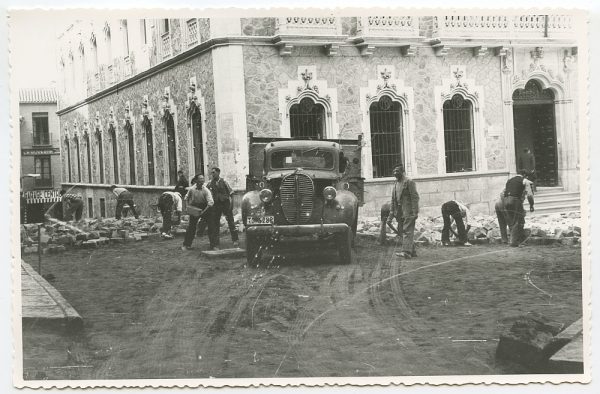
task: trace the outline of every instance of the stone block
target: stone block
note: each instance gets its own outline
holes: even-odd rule
[[[86,248],[97,248],[100,246],[97,244],[97,240],[89,240],[83,242],[82,246]]]
[[[455,192],[459,191],[468,190],[468,178],[457,178],[451,177],[453,178],[448,178],[441,181],[441,187],[440,192]]]
[[[512,327],[500,336],[500,340],[496,352],[496,357],[502,359],[514,361],[520,364],[536,368],[542,367],[556,351],[565,344],[565,340],[554,336],[562,329],[562,324],[550,321],[542,316],[536,314],[532,314],[519,318],[512,326]]]
[[[71,245],[74,243],[76,239],[74,235],[67,234],[57,237],[54,241],[55,243],[63,245]]]
[[[487,190],[488,186],[488,183],[486,178],[480,177],[477,177],[473,178],[468,178],[467,180],[467,184],[468,190]]]
[[[31,254],[38,253],[38,246],[36,245],[32,245],[34,246],[27,246],[23,248],[23,254]]]
[[[441,205],[446,202],[455,199],[455,193],[446,191],[447,192],[434,193],[430,193],[428,196],[429,202],[426,204],[421,204],[419,205],[431,207],[436,205],[437,211],[434,216],[439,216],[441,211]]]
[[[116,237],[118,238],[110,238],[110,242],[113,243],[125,243],[125,238],[120,238]]]
[[[84,241],[88,240],[88,233],[80,233],[76,235],[76,240],[79,241]]]
[[[129,230],[125,229],[120,229],[122,230],[117,230],[118,234],[119,237],[123,238],[127,238],[129,234]]]
[[[98,239],[102,236],[106,237],[109,234],[105,235],[101,235],[98,231],[90,231],[88,235],[88,240],[91,239]]]
[[[419,194],[424,193],[437,193],[441,191],[441,185],[442,181],[438,180],[430,180],[432,181],[424,180],[418,180],[420,181],[416,181],[417,190]]]
[[[481,193],[483,193],[479,190],[464,190],[462,191],[456,191],[455,194],[455,199],[465,204],[470,204],[477,203],[481,202]]]
[[[241,257],[245,256],[246,250],[239,248],[231,248],[227,249],[223,249],[214,251],[203,251],[200,253],[204,256],[211,258],[219,258],[228,257],[232,258]]]

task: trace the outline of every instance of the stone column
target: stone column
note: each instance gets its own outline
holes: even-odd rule
[[[512,87],[513,69],[513,56],[511,50],[507,48],[503,48],[503,52],[499,53],[501,61],[500,62],[500,66],[502,75],[501,84],[503,105],[502,107],[506,160],[506,167],[510,174],[510,176],[514,176],[517,170],[516,167],[514,132],[513,105],[512,97],[513,91]]]
[[[214,48],[212,52],[216,125],[218,152],[217,164],[221,169],[221,176],[227,180],[234,189],[238,190],[245,189],[245,177],[248,172],[248,140],[246,118],[246,107],[244,77],[243,50],[241,45],[230,44]],[[213,18],[211,22],[211,37],[240,36],[241,32],[240,18]]]

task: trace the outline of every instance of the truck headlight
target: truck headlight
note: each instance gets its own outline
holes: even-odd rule
[[[262,189],[259,194],[259,196],[260,200],[264,203],[268,203],[272,201],[273,199],[273,192],[269,189]]]
[[[331,201],[335,199],[337,193],[335,188],[331,186],[326,186],[323,191],[323,195],[326,201]]]

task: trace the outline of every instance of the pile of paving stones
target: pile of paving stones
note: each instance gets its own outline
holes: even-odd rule
[[[127,218],[117,220],[113,218],[99,219],[85,219],[75,225],[51,220],[43,225],[39,234],[37,224],[26,224],[21,226],[21,247],[23,253],[38,253],[38,241],[42,242],[40,249],[43,253],[54,253],[63,251],[68,247],[94,248],[112,243],[121,243],[160,238],[161,217],[141,219]],[[579,245],[581,233],[580,213],[568,213],[526,217],[526,232],[529,244],[550,244]],[[470,242],[476,244],[501,242],[498,224],[494,216],[476,216],[469,219],[471,227],[468,235]],[[441,243],[441,231],[443,227],[442,216],[430,218],[418,218],[415,233],[415,240],[420,245],[435,245]],[[359,235],[378,238],[380,233],[380,218],[368,217],[359,221],[357,231]],[[181,224],[172,227],[172,234],[178,236],[185,234],[188,223],[188,216],[183,214]],[[226,221],[222,217],[220,234],[228,234],[228,229]],[[234,218],[238,230],[242,231],[241,215],[237,214]],[[392,236],[392,230],[387,227],[387,234]]]
[[[40,227],[36,224],[27,224],[21,225],[21,249],[23,254],[38,253],[38,248],[43,253],[55,253],[64,251],[69,247],[95,248],[112,243],[122,243],[139,241],[147,239],[159,239],[162,222],[162,217],[150,218],[139,217],[139,219],[125,218],[118,220],[113,218],[97,219],[84,219],[80,222],[75,224],[62,222],[51,219]],[[172,227],[172,235],[184,235],[188,225],[189,216],[183,215],[180,224]],[[228,229],[226,221],[222,217],[220,233],[227,233]],[[239,230],[243,227],[241,223],[241,214],[234,217]]]
[[[527,243],[533,245],[547,245],[552,244],[579,245],[581,235],[580,212],[570,212],[526,217],[525,233],[528,238]],[[472,244],[494,243],[500,243],[501,239],[499,226],[495,216],[474,216],[469,219],[470,229],[467,236]],[[415,230],[415,241],[421,245],[432,245],[441,244],[441,232],[443,228],[443,217],[418,217]],[[360,220],[357,229],[357,233],[373,238],[379,238],[381,221],[376,216]],[[395,235],[389,226],[386,230],[387,235]],[[456,233],[456,228],[454,224],[453,228]]]

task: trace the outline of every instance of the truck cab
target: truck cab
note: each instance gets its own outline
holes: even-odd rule
[[[261,247],[274,235],[286,237],[307,237],[330,238],[335,241],[342,263],[350,263],[352,259],[352,246],[356,232],[359,205],[362,205],[362,178],[360,178],[360,141],[347,141],[317,140],[286,140],[256,141],[251,139],[251,172],[247,181],[247,191],[242,200],[242,218],[246,231],[246,250],[249,265],[260,258]]]

